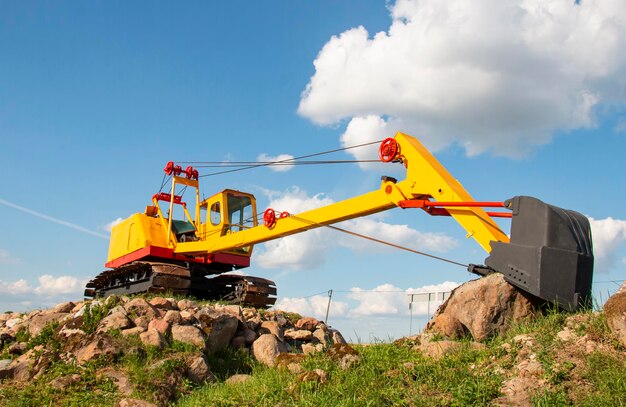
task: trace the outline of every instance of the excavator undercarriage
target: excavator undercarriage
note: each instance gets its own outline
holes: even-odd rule
[[[233,274],[224,274],[210,278],[204,273],[180,265],[156,262],[138,261],[114,269],[106,270],[87,283],[85,291],[85,297],[105,297],[113,294],[120,295],[129,295],[141,293],[152,293],[191,296],[198,299],[223,301],[233,304],[249,305],[260,308],[270,307],[275,303],[277,290],[274,282],[263,278]]]

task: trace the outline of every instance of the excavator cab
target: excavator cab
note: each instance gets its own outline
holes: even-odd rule
[[[238,191],[226,189],[199,203],[200,219],[200,240],[208,240],[249,229],[257,225],[256,201],[254,195]],[[250,255],[253,245],[230,249],[228,252],[239,254]]]

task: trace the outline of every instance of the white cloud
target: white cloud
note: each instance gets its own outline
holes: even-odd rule
[[[428,285],[418,288],[402,289],[388,283],[380,285],[370,290],[357,287],[352,288],[347,296],[348,299],[352,300],[353,304],[337,299],[338,293],[334,294],[330,305],[329,319],[346,318],[357,319],[363,317],[381,316],[390,317],[405,316],[409,314],[409,302],[407,294],[412,293],[449,292],[460,285],[459,283],[447,281],[440,284]],[[275,308],[287,311],[296,312],[304,316],[311,316],[320,319],[325,317],[328,301],[328,295],[315,295],[310,297],[300,298],[282,298],[277,301]],[[443,301],[433,301],[429,303],[425,301],[413,302],[413,316],[432,314]]]
[[[598,272],[608,272],[617,265],[618,259],[618,251],[623,248],[626,241],[626,220],[614,219],[610,217],[597,220],[593,218],[589,217],[590,225],[591,223],[595,263],[594,270]]]
[[[291,162],[294,158],[294,156],[287,154],[280,154],[276,156],[271,156],[264,153],[257,156],[257,161],[263,163],[269,163],[267,162],[277,163],[268,166],[269,169],[276,172],[287,172],[293,168],[293,163]]]
[[[17,298],[23,295],[35,295],[46,298],[48,300],[62,300],[66,298],[71,298],[76,299],[81,296],[87,280],[81,280],[75,277],[69,276],[62,276],[56,277],[49,275],[43,275],[38,277],[38,286],[33,286],[23,278],[15,281],[8,281],[0,280],[0,292],[6,301],[8,296]]]
[[[33,289],[26,280],[20,278],[19,280],[11,282],[0,280],[0,292],[4,296],[18,295],[23,294],[32,293]]]
[[[626,133],[626,118],[624,117],[620,117],[614,127],[614,132],[619,133]]]
[[[329,299],[328,296],[320,295],[316,295],[308,298],[291,298],[285,297],[277,301],[274,308],[291,312],[295,312],[303,316],[311,316],[321,320],[325,317]],[[341,317],[346,315],[348,310],[348,304],[344,302],[332,299],[328,317]]]
[[[122,222],[124,219],[119,217],[114,220],[108,223],[103,226],[103,230],[104,230],[110,233],[111,232],[113,227],[118,224]]]
[[[349,316],[365,316],[404,315],[409,313],[408,303],[408,293],[415,293],[440,292],[448,292],[457,287],[459,283],[447,281],[443,283],[435,285],[429,285],[414,289],[410,288],[405,290],[388,283],[376,287],[372,290],[367,290],[357,287],[351,289],[351,293],[348,297],[359,302],[359,304],[349,312]],[[413,315],[425,315],[433,312],[443,301],[431,301],[430,304],[426,301],[413,303]]]
[[[458,142],[471,155],[490,150],[499,155],[520,156],[536,146],[550,142],[554,130],[567,130],[594,126],[594,107],[601,103],[623,105],[626,101],[626,7],[617,0],[574,1],[550,0],[482,0],[470,2],[463,0],[399,0],[390,7],[392,21],[388,31],[370,35],[362,25],[332,37],[322,48],[314,62],[315,72],[303,93],[298,110],[300,114],[321,125],[336,124],[349,119],[342,143],[351,144],[388,137],[399,130],[418,136],[433,151]]]
[[[411,228],[407,225],[391,224],[370,218],[359,218],[344,222],[339,225],[339,226],[366,236],[374,237],[380,240],[415,249],[420,250],[439,252],[446,252],[451,250],[458,246],[458,241],[443,233],[425,233]],[[377,252],[389,250],[391,249],[387,246],[361,238],[345,234],[341,234],[339,238],[339,244],[345,247],[360,251]]]
[[[265,243],[256,255],[256,263],[263,268],[284,268],[290,270],[307,270],[312,269],[324,262],[328,251],[338,244],[353,250],[364,251],[381,251],[390,250],[388,246],[323,228],[318,228]],[[393,243],[406,246],[418,250],[444,252],[456,247],[457,241],[442,233],[426,233],[415,230],[406,225],[391,224],[372,218],[360,218],[344,222],[338,225],[352,231]],[[306,192],[296,187],[283,192],[266,192],[272,199],[269,206],[278,212],[286,211],[295,214],[331,204],[333,200],[324,194],[308,196]]]
[[[38,278],[39,284],[33,291],[35,294],[48,296],[53,296],[83,292],[86,282],[71,276],[66,276],[54,277],[50,275],[43,275]]]

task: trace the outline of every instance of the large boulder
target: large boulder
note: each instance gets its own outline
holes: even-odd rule
[[[206,335],[206,348],[209,353],[213,353],[225,349],[229,344],[235,335],[239,324],[239,319],[235,316],[209,308],[204,308],[197,313],[196,317],[200,322],[201,329]]]
[[[205,341],[203,333],[201,330],[193,326],[180,325],[176,325],[172,327],[172,338],[173,340],[197,346],[203,348],[205,347]]]
[[[623,346],[626,346],[626,281],[617,292],[608,299],[603,308],[606,320],[609,327],[615,336],[619,339]]]
[[[522,292],[505,281],[503,274],[495,273],[486,277],[470,281],[453,290],[449,298],[437,311],[426,327],[425,332],[439,333],[448,337],[461,337],[469,333],[474,339],[479,341],[496,334],[503,334],[511,324],[539,312],[539,307],[542,301]]]
[[[267,333],[260,336],[252,345],[251,351],[255,359],[268,366],[273,367],[277,358],[280,353],[286,353],[288,350],[285,344],[279,340],[275,335]]]

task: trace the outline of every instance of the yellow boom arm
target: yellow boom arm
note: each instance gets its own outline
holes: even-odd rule
[[[269,227],[261,225],[248,229],[205,240],[177,243],[174,249],[175,253],[193,255],[219,252],[260,243],[323,226],[376,213],[396,207],[411,207],[410,202],[433,199],[440,202],[474,202],[473,198],[462,186],[417,139],[399,132],[391,141],[393,146],[392,153],[385,161],[401,162],[406,168],[406,178],[398,182],[389,178],[384,179],[379,189],[362,195],[319,208],[277,219]],[[467,236],[475,239],[487,252],[491,251],[490,241],[509,243],[509,238],[481,207],[452,207],[446,210],[467,232]]]

